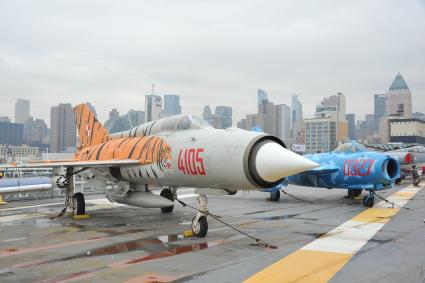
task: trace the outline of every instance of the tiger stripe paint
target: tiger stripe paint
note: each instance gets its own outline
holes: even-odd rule
[[[111,140],[108,132],[94,116],[88,107],[84,104],[78,104],[74,109],[77,127],[80,139],[79,150],[87,146],[94,145],[106,142]]]
[[[164,142],[162,138],[150,136],[152,137],[149,137],[122,138],[91,146],[86,147],[75,154],[74,159],[77,161],[90,161],[121,160],[125,159],[140,160],[141,165],[142,164],[153,162],[160,162],[170,152],[170,147]]]
[[[327,282],[332,279],[337,272],[342,269],[361,248],[380,231],[385,224],[400,211],[400,209],[423,187],[416,187],[410,186],[395,193],[387,199],[391,202],[393,202],[400,207],[395,208],[383,201],[379,203],[374,207],[366,210],[326,234],[252,276],[244,281],[246,283],[269,282],[312,282],[316,283]]]
[[[119,160],[138,160],[141,165],[152,163],[156,163],[162,172],[166,169],[162,163],[165,158],[167,163],[172,160],[171,153],[171,148],[161,137],[153,136],[137,136],[137,130],[130,136],[116,139],[112,139],[108,132],[94,116],[88,106],[84,104],[80,104],[74,108],[75,118],[80,140],[78,147],[79,151],[74,155],[74,161],[96,161]],[[151,122],[151,127],[155,124]]]

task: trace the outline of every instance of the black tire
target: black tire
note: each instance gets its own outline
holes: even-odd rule
[[[191,228],[192,228],[192,232],[194,236],[203,238],[204,237],[205,237],[208,231],[208,226],[207,217],[205,216],[201,216],[197,222],[196,224],[195,222],[195,218],[193,218]]]
[[[161,196],[168,199],[169,200],[174,202],[174,196],[170,189],[163,189],[160,194],[160,196]],[[171,213],[173,211],[174,205],[171,206],[162,208],[161,209],[162,213]]]
[[[235,190],[236,191],[224,189],[228,192],[229,195],[234,195],[238,192]]]
[[[270,192],[270,197],[272,201],[276,201],[276,202],[280,200],[280,192],[281,191],[277,190],[273,192]]]
[[[370,208],[374,206],[374,197],[369,196],[365,196],[363,199],[363,206],[366,207]]]
[[[74,203],[74,215],[84,215],[85,213],[85,199],[83,194],[79,192],[73,195]]]
[[[349,189],[348,191],[348,195],[350,198],[354,198],[359,196],[362,192],[362,190],[360,189]]]
[[[395,184],[400,184],[402,180],[401,176],[400,178],[399,178],[395,180]]]

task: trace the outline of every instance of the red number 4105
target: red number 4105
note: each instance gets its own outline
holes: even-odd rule
[[[203,157],[199,155],[203,152],[204,152],[204,148],[199,148],[195,149],[181,149],[179,153],[178,162],[178,168],[180,172],[181,170],[184,174],[193,175],[206,175],[205,169],[204,166]]]

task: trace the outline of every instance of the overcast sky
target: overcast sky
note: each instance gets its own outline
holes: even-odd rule
[[[326,96],[342,91],[347,97],[347,112],[356,112],[356,119],[363,119],[365,114],[373,112],[373,94],[386,92],[397,72],[401,72],[413,93],[413,110],[425,112],[425,2],[412,0],[282,1],[169,0],[135,1],[40,1],[0,0],[0,115],[14,116],[14,103],[17,98],[31,99],[31,115],[50,123],[50,106],[63,102],[79,103],[89,101],[94,104],[101,120],[106,121],[109,110],[116,107],[123,114],[130,109],[144,110],[144,95],[150,94],[152,83],[156,84],[156,94],[180,94],[184,113],[202,114],[203,105],[231,105],[234,110],[234,125],[245,113],[256,113],[256,88],[266,89],[272,102],[290,104],[291,95],[298,94],[303,104],[305,116],[312,116],[315,104]]]

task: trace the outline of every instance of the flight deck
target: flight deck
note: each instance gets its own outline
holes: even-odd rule
[[[67,216],[52,219],[63,207],[63,199],[59,198],[25,201],[16,201],[0,206],[0,282],[250,282],[287,281],[298,282],[423,282],[425,278],[425,190],[405,182],[394,189],[383,191],[379,195],[396,202],[394,206],[378,199],[374,208],[363,208],[361,197],[354,199],[346,197],[346,191],[292,186],[284,190],[299,199],[283,194],[279,202],[266,200],[270,194],[259,192],[239,192],[233,196],[208,196],[209,210],[223,221],[247,234],[242,234],[209,217],[209,234],[204,238],[186,237],[184,232],[189,230],[194,213],[193,209],[176,204],[173,214],[161,214],[160,209],[144,209],[110,202],[101,195],[88,195],[86,202],[86,212],[91,217],[87,219],[77,219]],[[181,200],[196,207],[197,201],[193,188],[183,188],[177,192]],[[254,239],[259,239],[268,245],[258,245]]]

